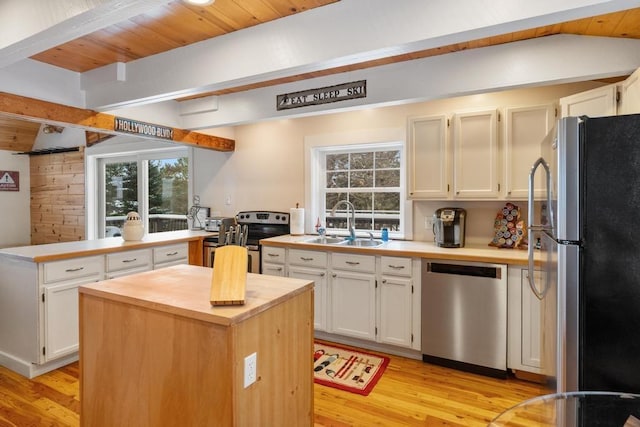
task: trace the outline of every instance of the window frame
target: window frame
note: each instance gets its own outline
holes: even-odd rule
[[[326,213],[324,184],[326,175],[326,165],[324,161],[326,153],[373,151],[387,148],[400,150],[400,224],[399,231],[389,233],[390,237],[396,239],[412,239],[412,201],[407,199],[407,179],[406,175],[407,153],[405,133],[402,129],[379,129],[381,130],[345,132],[346,133],[317,135],[305,137],[305,234],[316,234],[315,225],[319,218],[322,225],[326,226]],[[347,229],[330,234],[347,235]],[[373,230],[374,237],[380,237],[381,231]]]
[[[104,235],[105,225],[103,221],[105,214],[105,184],[104,180],[106,163],[133,161],[138,162],[139,174],[138,185],[139,213],[145,228],[145,235],[149,229],[148,200],[148,166],[149,160],[159,160],[168,158],[187,157],[189,163],[188,180],[188,200],[193,200],[193,149],[189,147],[177,147],[173,145],[150,149],[142,146],[148,145],[148,141],[135,141],[117,145],[113,147],[101,148],[87,155],[86,175],[87,179],[87,188],[92,188],[97,191],[87,191],[85,199],[87,216],[86,233],[87,239],[97,239]]]

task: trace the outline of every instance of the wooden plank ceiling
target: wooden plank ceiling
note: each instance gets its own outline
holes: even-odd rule
[[[332,3],[339,0],[217,0],[214,4],[207,6],[189,6],[180,1],[174,1],[150,10],[146,13],[32,56],[36,60],[77,72],[83,72],[116,62],[128,62],[263,23]],[[640,7],[629,10],[506,34],[483,39],[464,42],[342,67],[282,78],[245,86],[230,88],[223,91],[203,93],[196,96],[183,99],[213,95],[220,95],[332,74],[470,49],[563,33],[567,34],[633,38],[640,38]]]
[[[0,149],[5,150],[21,152],[22,151],[30,151],[40,128],[40,123],[26,121],[0,115]]]

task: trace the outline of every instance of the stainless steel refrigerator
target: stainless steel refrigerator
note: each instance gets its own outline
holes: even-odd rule
[[[539,283],[533,281],[535,274],[529,273],[531,290],[541,299],[543,325],[542,329],[543,367],[550,381],[551,392],[589,390],[640,393],[640,114],[597,118],[563,118],[542,143],[542,156],[532,167],[529,186],[529,269],[534,270],[533,255],[541,259],[543,272]]]

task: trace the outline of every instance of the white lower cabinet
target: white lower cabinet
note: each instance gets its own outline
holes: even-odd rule
[[[542,374],[542,331],[541,327],[542,317],[542,306],[540,302],[530,289],[528,279],[528,272],[527,268],[509,267],[508,274],[508,367],[513,370],[518,370]],[[537,284],[541,279],[541,272],[535,270]]]
[[[325,333],[338,335],[346,339],[353,338],[412,350],[420,350],[420,263],[418,259],[326,251],[305,250],[288,248],[286,268],[289,277],[313,280],[315,284],[314,329]]]
[[[261,255],[262,259],[261,272],[263,274],[282,277],[286,276],[285,266],[286,258],[286,248],[263,246]]]
[[[70,258],[56,261],[37,262],[0,256],[0,364],[30,378],[44,373],[77,360],[79,346],[78,287],[85,284],[176,264],[188,262],[188,243],[157,246],[153,248],[133,249],[91,256]]]
[[[376,280],[374,274],[358,273],[353,273],[345,271],[335,270],[331,272],[330,285],[330,303],[331,331],[338,334],[369,340],[376,340],[376,325],[375,308]]]
[[[79,332],[79,323],[77,310],[70,310],[69,307],[78,307],[78,286],[82,284],[89,283],[84,280],[80,280],[75,282],[44,286],[43,293],[44,326],[45,326],[43,341],[42,355],[45,362],[70,354],[78,350]]]
[[[315,251],[290,249],[287,257],[289,266],[287,267],[289,277],[305,279],[314,281],[314,329],[324,331],[328,330],[327,316],[327,294],[328,284],[327,280],[328,262],[328,253],[323,251]]]
[[[379,302],[379,323],[378,340],[383,343],[406,347],[412,347],[414,335],[413,331],[414,311],[414,289],[412,276],[413,270],[413,261],[409,258],[403,258],[382,256],[380,261]]]
[[[294,266],[289,266],[289,277],[314,281],[314,330],[327,331],[327,316],[326,309],[327,305],[326,301],[327,297],[327,274],[326,269]]]
[[[41,290],[42,314],[41,335],[40,339],[41,347],[41,362],[45,363],[74,353],[78,351],[79,328],[78,311],[78,287],[83,284],[99,281],[103,279],[104,273],[104,256],[95,256],[43,263],[40,267],[42,280]]]

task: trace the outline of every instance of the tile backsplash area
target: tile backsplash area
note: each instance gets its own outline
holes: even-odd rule
[[[425,219],[431,219],[435,211],[440,208],[449,207],[458,207],[466,210],[465,241],[467,245],[488,245],[494,236],[494,222],[497,214],[505,205],[509,201],[415,201],[413,204],[413,240],[434,242],[434,235],[431,227],[426,227]],[[527,215],[527,201],[515,201],[510,203],[512,203],[520,208],[521,214],[521,219],[526,221]]]

